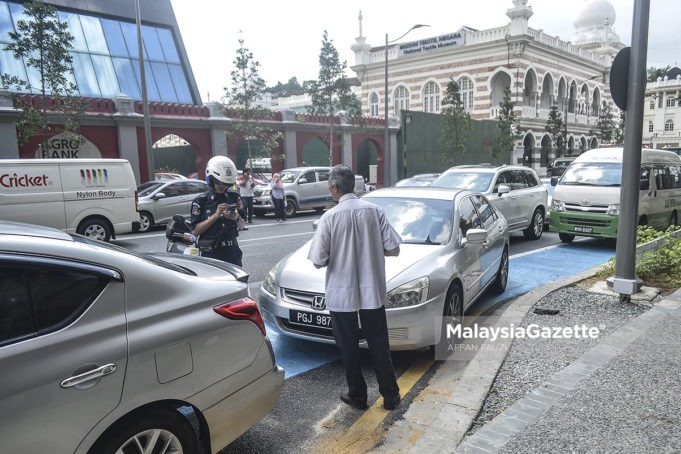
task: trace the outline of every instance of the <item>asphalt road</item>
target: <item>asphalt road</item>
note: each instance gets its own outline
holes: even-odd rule
[[[346,387],[342,365],[336,347],[288,338],[268,327],[268,335],[273,343],[278,362],[287,372],[279,405],[258,424],[220,453],[269,453],[340,452],[356,441],[347,438],[355,425],[375,424],[374,436],[378,439],[384,428],[395,422],[408,407],[408,402],[422,390],[439,365],[434,359],[432,351],[393,352],[393,360],[404,396],[404,403],[395,411],[389,413],[379,408],[364,413],[350,408],[339,401],[338,396]],[[475,316],[488,315],[510,298],[527,291],[544,279],[549,280],[584,261],[584,266],[591,267],[591,263],[614,253],[614,244],[597,240],[577,241],[571,245],[561,245],[557,235],[546,232],[539,241],[525,241],[520,233],[511,234],[511,260],[508,290],[499,297],[483,297],[467,312]],[[251,292],[256,301],[260,286],[270,268],[283,257],[312,238],[312,221],[319,218],[319,213],[302,213],[283,224],[276,224],[271,217],[258,218],[240,236],[239,241],[244,254],[244,268],[250,272]],[[115,241],[118,245],[138,251],[165,251],[166,241],[163,229],[157,229],[144,234],[124,236]],[[365,365],[365,376],[370,389],[369,402],[382,402],[367,358]]]

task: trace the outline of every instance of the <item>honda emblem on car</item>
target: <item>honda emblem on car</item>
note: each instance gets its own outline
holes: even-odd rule
[[[311,305],[312,308],[318,310],[324,310],[325,308],[325,298],[324,296],[316,295],[318,296],[314,296]]]

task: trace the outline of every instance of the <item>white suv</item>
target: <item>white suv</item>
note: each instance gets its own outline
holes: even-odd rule
[[[548,205],[547,198],[547,191],[534,170],[528,167],[505,165],[496,167],[485,165],[463,165],[450,168],[429,185],[433,187],[460,188],[472,189],[483,193],[504,216],[508,223],[508,231],[515,231],[522,230],[526,239],[539,239],[542,234]]]

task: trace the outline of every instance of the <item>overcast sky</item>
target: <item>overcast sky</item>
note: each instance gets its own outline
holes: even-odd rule
[[[224,87],[229,87],[239,38],[244,38],[244,46],[250,50],[261,66],[260,74],[269,86],[297,77],[299,82],[317,78],[319,69],[318,59],[324,30],[328,30],[329,36],[348,68],[354,64],[354,54],[350,48],[359,34],[358,14],[362,11],[362,32],[371,46],[384,46],[386,32],[390,39],[397,38],[416,23],[426,24],[431,26],[414,30],[401,41],[409,41],[453,32],[464,26],[480,30],[502,26],[510,22],[505,12],[514,5],[511,0],[449,0],[436,2],[369,0],[344,0],[340,2],[328,2],[316,0],[296,0],[288,2],[279,0],[171,0],[203,102],[219,100],[224,94]],[[650,0],[648,67],[674,66],[681,63],[681,44],[678,34],[678,22],[681,17],[681,0]],[[567,41],[574,35],[574,20],[586,0],[528,0],[534,13],[529,22],[529,26]],[[634,0],[610,0],[616,11],[614,31],[627,46],[631,44]],[[356,76],[349,68],[346,75]]]

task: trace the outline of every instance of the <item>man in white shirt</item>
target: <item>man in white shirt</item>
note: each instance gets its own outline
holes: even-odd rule
[[[362,337],[366,339],[379,386],[379,391],[383,397],[385,409],[392,410],[400,403],[400,395],[390,355],[387,325],[384,305],[387,301],[385,266],[385,256],[398,256],[400,249],[401,238],[389,223],[381,209],[358,198],[354,193],[355,173],[347,166],[339,165],[332,168],[328,182],[331,194],[339,203],[321,217],[312,241],[308,258],[317,268],[326,267],[325,302],[331,316],[334,339],[340,350],[346,372],[349,391],[341,394],[341,401],[359,410],[367,408],[367,386],[361,371],[361,353],[358,343]]]

